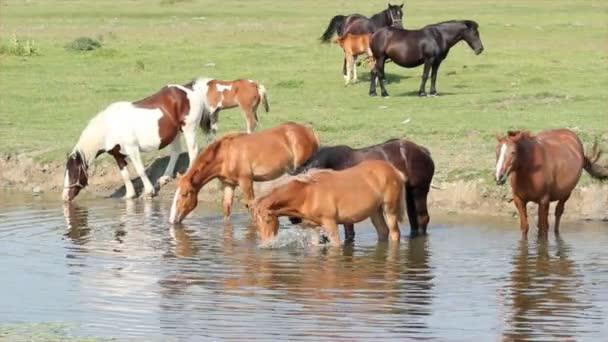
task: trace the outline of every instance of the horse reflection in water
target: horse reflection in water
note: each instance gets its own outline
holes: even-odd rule
[[[584,278],[582,274],[577,274],[577,265],[568,257],[572,249],[557,235],[556,240],[556,246],[551,246],[546,238],[539,238],[534,246],[529,246],[526,240],[521,240],[512,261],[513,267],[506,295],[506,303],[512,307],[506,322],[506,327],[502,337],[508,341],[533,340],[547,340],[574,341],[582,332],[578,320],[595,319],[601,324],[602,314],[594,305],[590,294],[584,292]]]

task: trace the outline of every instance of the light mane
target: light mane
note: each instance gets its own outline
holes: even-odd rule
[[[115,104],[114,104],[98,114],[95,117],[91,119],[81,134],[78,141],[73,150],[72,153],[79,152],[87,165],[94,159],[98,151],[104,149],[104,144],[107,131],[107,126],[103,114]]]

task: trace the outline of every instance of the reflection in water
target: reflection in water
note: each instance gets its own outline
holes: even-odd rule
[[[77,245],[84,245],[88,240],[88,236],[90,232],[90,228],[88,226],[88,209],[84,207],[81,207],[74,203],[64,203],[63,205],[64,219],[65,217],[67,231],[64,235]]]
[[[513,259],[513,269],[509,286],[509,299],[512,306],[512,310],[504,336],[510,340],[548,339],[563,340],[573,340],[581,332],[580,319],[597,318],[601,319],[588,294],[584,293],[582,276],[577,273],[577,266],[569,257],[571,249],[558,234],[555,245],[550,245],[547,238],[539,238],[531,247],[526,240],[521,240]]]

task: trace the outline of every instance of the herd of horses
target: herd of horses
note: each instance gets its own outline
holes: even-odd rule
[[[66,164],[63,194],[64,201],[72,201],[88,183],[89,164],[100,154],[107,153],[114,157],[126,187],[126,198],[136,197],[127,166],[127,160],[132,163],[144,185],[143,198],[152,196],[173,177],[183,134],[190,162],[186,174],[178,176],[169,217],[171,224],[180,224],[197,205],[199,191],[212,180],[218,179],[223,187],[223,208],[225,220],[229,220],[236,186],[242,190],[245,205],[258,228],[261,241],[268,241],[277,235],[280,217],[287,216],[292,223],[324,228],[332,245],[340,245],[338,224],[344,225],[345,241],[354,241],[354,224],[370,218],[381,240],[400,241],[399,223],[408,217],[412,234],[426,234],[430,219],[427,206],[427,200],[435,170],[434,162],[428,149],[406,139],[392,139],[376,145],[355,149],[345,145],[322,146],[318,135],[310,125],[290,122],[256,132],[257,110],[260,103],[269,111],[265,87],[257,82],[243,79],[231,81],[214,80],[200,77],[184,85],[169,84],[143,100],[113,103],[94,117],[83,131]],[[557,234],[564,206],[584,170],[597,179],[608,180],[608,167],[599,163],[601,152],[596,141],[590,154],[585,154],[582,143],[575,133],[566,129],[553,129],[534,134],[528,131],[509,131],[505,136],[497,135],[495,183],[504,184],[509,178],[513,193],[513,200],[519,212],[522,238],[528,233],[527,202],[539,204],[539,234],[547,234],[549,203],[556,201],[555,230]],[[329,41],[335,31],[345,52],[344,71],[347,83],[356,76],[355,57],[366,52],[374,63],[370,80],[370,95],[376,95],[376,82],[380,84],[382,96],[386,96],[384,66],[388,59],[403,67],[425,66],[418,94],[426,96],[425,85],[430,70],[431,74],[430,94],[435,96],[437,71],[452,46],[464,39],[477,54],[483,51],[477,23],[471,20],[449,21],[427,26],[418,30],[405,30],[402,25],[403,5],[389,5],[386,9],[370,18],[357,14],[333,17],[320,40]],[[154,186],[147,176],[139,153],[162,149],[168,146],[170,157],[164,174]],[[226,134],[216,139],[220,110],[240,106],[245,118],[247,132]],[[254,194],[253,182],[274,180],[288,173],[267,194]],[[195,137],[199,127],[208,135],[208,146],[199,154]]]

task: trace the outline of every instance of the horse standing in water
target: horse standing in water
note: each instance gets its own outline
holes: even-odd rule
[[[257,109],[260,103],[262,103],[266,112],[270,111],[267,98],[266,89],[263,85],[251,80],[239,79],[234,81],[214,80],[207,81],[207,88],[206,109],[209,113],[209,118],[212,122],[201,121],[201,126],[206,133],[209,133],[209,126],[213,137],[218,132],[219,110],[233,108],[239,106],[243,113],[246,123],[247,132],[250,133],[254,131],[258,122]]]
[[[412,68],[424,64],[422,78],[418,94],[426,97],[426,82],[430,70],[431,74],[431,83],[430,92],[432,96],[436,95],[436,80],[438,70],[442,62],[447,56],[451,47],[462,40],[466,41],[478,56],[484,49],[478,31],[478,25],[475,21],[467,20],[448,21],[426,26],[418,30],[407,30],[395,28],[383,28],[374,33],[370,46],[376,63],[371,73],[369,96],[376,96],[376,80],[380,79],[381,95],[388,96],[385,86],[384,64],[389,58],[396,64],[406,68]]]
[[[208,79],[200,78],[185,85],[167,85],[151,96],[135,102],[117,102],[110,105],[94,117],[85,128],[72,152],[67,159],[64,183],[63,197],[64,201],[72,201],[84,187],[88,186],[88,169],[91,162],[102,153],[107,153],[113,156],[118,166],[126,188],[125,198],[133,198],[136,194],[127,169],[127,158],[132,162],[144,185],[144,196],[153,196],[156,190],[147,176],[141,159],[140,152],[159,150],[170,145],[170,158],[163,176],[159,180],[159,185],[163,185],[172,176],[181,148],[180,135],[184,134],[191,164],[198,152],[198,146],[196,140],[196,131],[201,121],[210,123],[208,112],[204,110],[208,89]],[[211,128],[207,125],[207,131]]]
[[[403,8],[404,4],[398,5],[392,5],[389,3],[387,8],[369,18],[359,14],[352,14],[347,16],[341,15],[337,15],[332,18],[327,28],[320,38],[321,42],[328,43],[335,32],[340,37],[349,33],[357,35],[373,33],[383,27],[397,27],[402,28]],[[347,77],[347,60],[345,57],[343,65],[343,75]]]
[[[528,223],[526,206],[528,202],[535,202],[539,205],[538,218],[539,235],[546,235],[549,227],[548,217],[550,202],[558,201],[555,211],[555,232],[558,233],[561,217],[564,211],[564,207],[579,179],[583,169],[589,173],[591,177],[602,180],[608,179],[608,166],[602,166],[597,163],[602,152],[595,142],[591,155],[585,155],[581,141],[575,133],[567,129],[554,129],[543,131],[534,135],[527,131],[509,131],[506,136],[497,135],[498,143],[496,150],[497,163],[495,176],[497,185],[503,185],[509,177],[513,195],[513,200],[519,212],[522,238],[526,238],[529,227]]]
[[[433,160],[427,149],[408,140],[392,139],[383,143],[359,149],[354,149],[345,145],[322,147],[308,160],[293,173],[300,174],[314,168],[323,169],[343,170],[354,166],[365,160],[385,160],[389,162],[401,172],[408,176],[405,185],[405,190],[408,216],[412,235],[421,232],[426,235],[428,224],[430,220],[427,207],[427,199],[435,169]],[[355,239],[354,224],[344,224],[345,240],[349,242]],[[292,223],[299,223],[298,218],[290,218]]]
[[[390,237],[390,241],[400,241],[400,232],[397,221],[403,221],[405,209],[404,186],[406,176],[389,163],[381,160],[367,160],[353,167],[341,171],[327,170],[313,170],[306,174],[297,176],[286,183],[275,187],[269,194],[258,199],[253,207],[253,214],[259,229],[261,239],[265,242],[276,236],[278,231],[278,216],[294,216],[316,226],[321,226],[328,232],[330,243],[340,246],[338,224],[353,224],[367,218],[371,219],[377,231],[379,240],[385,240]]]
[[[170,213],[170,223],[179,223],[196,207],[198,194],[203,186],[217,177],[222,182],[224,189],[224,219],[228,220],[230,215],[235,186],[239,186],[244,194],[245,205],[249,207],[254,198],[253,181],[266,181],[276,179],[287,171],[292,171],[309,158],[317,149],[319,145],[318,137],[311,127],[293,122],[288,122],[278,126],[250,134],[240,133],[226,134],[211,144],[199,155],[186,173],[178,178],[177,187]]]

